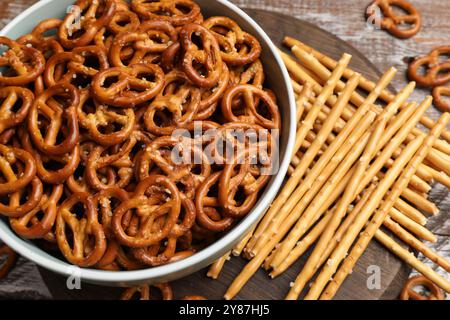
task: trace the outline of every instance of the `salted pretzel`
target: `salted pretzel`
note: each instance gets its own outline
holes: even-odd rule
[[[136,64],[131,67],[115,67],[100,72],[96,74],[92,81],[92,92],[97,100],[103,103],[118,107],[134,107],[150,100],[158,94],[164,85],[164,74],[159,66],[152,64]],[[104,87],[105,83],[115,78],[119,79],[113,83],[108,87]]]
[[[16,40],[19,44],[27,46],[31,46],[38,50],[42,52],[46,58],[47,58],[56,53],[63,52],[64,50],[59,42],[56,37],[56,32],[62,24],[62,20],[53,18],[47,19],[41,22],[35,27],[31,33],[20,37]]]
[[[34,81],[43,73],[45,66],[45,58],[41,52],[31,47],[22,45],[8,38],[0,36],[0,45],[8,47],[0,57],[0,68],[4,68],[7,70],[0,73],[0,85],[9,86],[24,86]]]
[[[75,87],[67,83],[60,83],[48,89],[36,98],[30,110],[28,118],[28,127],[30,136],[37,149],[49,155],[56,156],[63,155],[73,150],[79,140],[79,129],[76,109],[79,103],[79,93]],[[62,142],[58,143],[57,139],[59,134],[62,130],[64,119],[67,123],[67,127],[65,131],[65,138]],[[45,118],[48,123],[47,128],[41,128],[39,120],[40,116]],[[60,103],[57,99],[64,99],[64,104]],[[45,129],[45,135],[42,135],[41,129]]]
[[[442,62],[439,60],[442,56],[444,57],[450,53],[450,46],[441,46],[432,50],[428,55],[421,57],[417,58],[411,62],[408,68],[408,76],[412,81],[416,81],[420,85],[426,87],[433,87],[440,86],[450,81],[450,72],[446,71],[450,68],[450,60],[446,60]],[[424,66],[426,67],[425,74],[423,75],[418,72]]]
[[[71,196],[60,205],[58,210],[56,222],[56,236],[59,248],[66,258],[70,262],[81,267],[87,267],[95,265],[101,259],[105,252],[106,248],[106,244],[105,235],[102,226],[98,220],[98,214],[94,205],[92,197],[85,193],[76,193]],[[82,204],[81,212],[73,212],[77,204]],[[69,243],[67,236],[67,228],[71,230],[72,239]],[[90,242],[93,244],[89,251],[87,248]]]
[[[450,88],[441,86],[439,86],[434,88],[432,94],[434,99],[434,103],[437,108],[444,112],[450,112],[450,105],[444,100],[443,96],[450,97]]]
[[[211,172],[211,167],[206,156],[199,146],[195,144],[195,141],[189,138],[180,138],[169,136],[164,136],[156,139],[148,145],[143,156],[147,158],[167,176],[170,180],[182,186],[184,195],[189,198],[193,198],[195,194],[196,189]],[[144,171],[140,172],[140,179],[145,178],[149,174]]]
[[[39,204],[41,200],[43,193],[43,185],[38,177],[34,177],[29,185],[23,189],[8,194],[5,203],[2,201],[0,201],[0,210],[1,214],[7,217],[14,218],[19,218],[23,217],[36,208]]]
[[[177,71],[173,71],[166,75],[165,85],[161,92],[149,106],[146,111],[144,117],[144,122],[148,131],[158,136],[165,135],[170,135],[178,128],[184,128],[195,119],[200,106],[201,98],[201,90],[190,84],[189,80],[183,72]],[[161,121],[158,117],[166,110],[172,117],[161,123],[156,123]]]
[[[183,50],[182,65],[183,70],[191,81],[198,86],[202,88],[212,88],[218,83],[223,67],[223,63],[219,46],[217,41],[213,34],[209,30],[202,26],[197,24],[188,24],[181,29],[179,37],[181,46]],[[201,50],[193,40],[194,36],[198,37],[201,44]],[[203,71],[198,70],[198,64],[202,66]]]
[[[0,183],[0,195],[10,194],[25,188],[32,180],[36,174],[36,165],[32,155],[27,151],[15,147],[11,147],[4,145],[0,145],[0,170],[6,180]],[[16,163],[23,163],[24,166],[20,173],[15,172],[14,167],[15,165],[17,167]]]
[[[134,248],[138,248],[147,247],[157,243],[168,236],[176,223],[181,209],[181,197],[175,184],[167,177],[160,175],[152,175],[145,179],[139,183],[133,196],[130,200],[123,202],[115,210],[112,221],[112,227],[117,240],[122,244]],[[139,220],[139,224],[134,235],[127,235],[122,224],[122,220],[124,216],[129,210],[134,210]],[[152,225],[159,222],[155,221],[162,218],[166,221],[156,230],[152,230]]]
[[[121,67],[132,65],[138,63],[155,63],[162,52],[166,50],[169,46],[177,40],[178,34],[173,26],[169,22],[162,20],[156,20],[152,21],[146,21],[139,26],[136,30],[121,33],[115,38],[110,47],[109,54],[110,60],[114,66]]]
[[[71,83],[79,89],[84,89],[89,86],[92,79],[98,72],[109,68],[109,62],[105,51],[98,46],[87,46],[85,47],[78,47],[69,52],[63,52],[55,54],[48,60],[44,74],[44,80],[47,87],[50,87],[60,83]]]
[[[121,296],[119,300],[132,300],[138,294],[139,300],[151,300],[150,287],[149,285],[141,285],[143,286],[129,288],[124,291]],[[162,295],[162,300],[173,300],[173,292],[171,286],[167,283],[162,284],[157,284],[152,286],[159,289]]]
[[[420,12],[410,2],[403,0],[376,0],[367,8],[366,15],[367,19],[377,19],[377,14],[376,7],[380,9],[383,16],[380,22],[380,26],[396,37],[403,39],[411,38],[419,32],[422,24]],[[408,13],[405,15],[398,15],[394,12],[393,7],[397,7]],[[409,28],[402,28],[406,24]]]
[[[130,137],[135,127],[136,122],[135,111],[131,108],[122,108],[118,109],[99,103],[90,97],[89,93],[82,92],[80,96],[80,102],[77,108],[77,115],[80,126],[88,130],[90,138],[96,142],[104,146],[109,146],[119,144],[123,142]]]
[[[230,163],[225,164],[219,183],[218,200],[225,214],[234,218],[238,218],[244,216],[252,209],[258,198],[258,193],[267,183],[270,177],[267,171],[265,174],[261,169],[258,157],[259,150],[251,148],[246,150],[237,156],[235,160]],[[238,203],[234,198],[241,198]],[[239,195],[240,188],[243,194]],[[269,162],[265,167],[271,166]]]
[[[51,186],[49,191],[42,196],[39,204],[35,208],[19,218],[10,218],[10,224],[12,229],[21,236],[27,239],[39,239],[45,237],[50,232],[51,232],[55,223],[58,207],[58,203],[62,196],[64,187],[62,184]]]
[[[6,259],[0,267],[0,280],[6,277],[12,269],[18,258],[17,254],[10,248],[9,247],[5,245],[1,245],[0,248],[0,256],[6,256]]]
[[[255,62],[259,57],[262,50],[259,41],[251,35],[243,31],[235,21],[227,17],[216,17],[212,17],[204,21],[202,25],[213,33],[217,40],[221,49],[222,60],[230,66],[241,66]]]
[[[221,232],[230,228],[234,221],[233,217],[227,216],[223,216],[220,210],[218,198],[218,194],[210,194],[213,187],[219,183],[222,173],[220,170],[207,177],[199,187],[196,194],[195,201],[197,212],[197,223],[202,227],[208,230],[216,232]]]
[[[243,84],[250,84],[262,90],[265,78],[264,69],[261,60],[257,59],[256,61],[250,64],[242,66],[234,67],[230,69],[230,83],[234,85]]]
[[[263,90],[250,85],[237,85],[228,89],[223,96],[221,106],[224,117],[231,122],[247,122],[257,124],[267,129],[279,129],[281,124],[281,118],[278,107],[270,94]],[[233,108],[233,101],[241,96],[243,104],[238,110],[244,114],[241,115],[235,115]],[[261,113],[258,106],[255,101],[265,104],[264,105],[267,109],[264,114]],[[256,97],[259,100],[255,100]]]
[[[421,275],[416,275],[418,276],[411,277],[406,283],[400,295],[400,300],[444,300],[445,298],[443,291],[434,283],[430,280]],[[413,289],[418,286],[422,286],[429,290],[431,294],[427,295],[421,294]]]
[[[131,0],[131,8],[144,19],[151,20],[165,20],[176,26],[180,26],[194,22],[200,17],[200,8],[194,1],[188,0],[158,0],[150,2],[146,0]]]
[[[0,89],[0,99],[1,103],[0,110],[0,133],[4,132],[5,130],[16,126],[20,124],[24,121],[27,116],[33,102],[34,98],[33,93],[29,90],[25,88],[21,87],[4,87]],[[16,107],[17,103],[21,103],[19,108]]]
[[[81,17],[77,17],[76,12],[68,13],[58,31],[58,38],[64,48],[71,49],[88,45],[94,38],[97,32],[111,21],[116,11],[116,2],[112,0],[78,0],[75,4],[80,10]],[[77,27],[77,19],[80,19],[80,25]],[[99,16],[100,7],[101,9],[101,15]]]

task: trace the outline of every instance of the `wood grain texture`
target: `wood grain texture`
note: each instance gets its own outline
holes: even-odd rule
[[[380,30],[372,30],[367,27],[364,15],[366,7],[370,1],[362,0],[337,0],[230,0],[243,8],[255,8],[282,13],[306,20],[323,28],[348,42],[361,52],[382,71],[393,65],[400,71],[394,81],[394,87],[398,89],[404,86],[407,82],[405,75],[406,61],[409,57],[424,54],[434,47],[446,43],[450,44],[450,36],[448,32],[450,26],[450,22],[447,18],[450,14],[450,8],[447,0],[410,0],[416,5],[423,15],[424,24],[420,33],[412,39],[406,40],[399,40]],[[436,186],[433,191],[432,196],[442,211],[439,215],[430,219],[429,226],[438,236],[438,243],[430,245],[445,256],[450,258],[450,202],[448,190],[440,186]],[[0,2],[0,28],[37,0],[8,0]],[[414,100],[421,101],[430,91],[419,89],[413,95]],[[382,298],[394,298],[396,289],[389,288]],[[248,290],[260,291],[257,281],[254,285],[250,285]],[[428,112],[432,118],[437,118],[439,114],[435,109]],[[221,276],[225,279],[233,276],[233,272],[227,271]],[[39,283],[39,277],[35,272],[31,272],[33,280]],[[40,292],[42,298],[46,296],[45,290],[35,290]],[[32,269],[32,264],[25,262],[20,262],[27,266]],[[4,285],[0,284],[0,297]],[[445,272],[441,271],[443,275],[448,276]],[[390,259],[397,259],[390,255]],[[40,287],[42,283],[34,285]]]

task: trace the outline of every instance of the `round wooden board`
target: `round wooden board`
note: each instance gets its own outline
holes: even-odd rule
[[[348,277],[338,293],[334,299],[366,300],[373,299],[396,299],[409,273],[409,269],[374,240],[359,261],[353,273]],[[247,13],[257,21],[269,35],[276,45],[281,46],[283,36],[288,35],[299,39],[337,60],[344,51],[352,55],[351,67],[373,81],[380,76],[380,72],[359,52],[350,45],[331,34],[307,22],[292,17],[260,10],[246,9]],[[234,278],[245,265],[245,260],[241,258],[232,258],[225,266],[218,280],[213,280],[206,277],[206,270],[200,271],[186,278],[172,282],[176,299],[188,295],[202,295],[210,299],[221,299],[227,288]],[[305,256],[286,272],[274,280],[269,280],[267,273],[260,269],[235,299],[252,299],[256,300],[273,299],[283,299],[288,290],[290,282],[294,280],[305,260]],[[123,289],[102,287],[82,283],[82,290],[68,290],[66,286],[66,279],[44,270],[40,269],[43,278],[54,298],[59,299],[117,299]],[[368,267],[373,265],[378,266],[381,272],[381,288],[368,289],[367,282],[371,274],[367,272]]]

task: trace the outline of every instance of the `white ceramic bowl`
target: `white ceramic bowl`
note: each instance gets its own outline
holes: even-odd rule
[[[277,52],[276,48],[267,35],[248,15],[236,6],[225,0],[195,0],[201,7],[205,17],[217,15],[227,16],[234,20],[245,30],[258,38],[264,50],[261,57],[267,78],[267,86],[276,93],[282,117],[282,126],[280,144],[280,164],[278,173],[273,176],[253,210],[243,220],[224,236],[216,242],[195,254],[181,261],[158,267],[135,271],[125,271],[115,272],[90,269],[80,269],[50,255],[36,246],[32,242],[21,239],[12,231],[5,218],[0,220],[0,238],[16,252],[40,266],[67,277],[77,275],[84,281],[101,285],[118,286],[131,286],[144,283],[157,283],[174,280],[191,274],[207,266],[233,247],[259,221],[274,198],[281,185],[289,164],[295,137],[296,125],[295,121],[296,117],[294,96],[288,73]],[[18,16],[3,29],[0,34],[15,39],[31,31],[36,24],[45,19],[64,16],[69,5],[73,4],[75,0],[41,0]]]

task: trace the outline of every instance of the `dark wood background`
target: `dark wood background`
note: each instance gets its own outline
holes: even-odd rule
[[[422,13],[424,22],[421,32],[413,38],[408,40],[399,40],[380,30],[371,30],[367,28],[364,14],[366,7],[370,1],[362,0],[319,0],[230,0],[243,8],[252,8],[287,14],[313,23],[330,32],[349,43],[362,53],[382,71],[391,66],[395,66],[399,71],[394,82],[394,87],[398,89],[404,86],[407,82],[405,75],[406,62],[409,58],[426,53],[432,48],[446,43],[450,44],[450,35],[448,31],[450,27],[450,22],[447,17],[450,16],[450,8],[447,0],[411,0]],[[32,297],[50,297],[50,294],[42,283],[34,265],[20,260],[20,266],[14,275],[15,282],[0,286],[0,297],[5,296],[5,292],[14,295]],[[433,196],[441,210],[441,214],[430,220],[429,227],[437,234],[439,241],[432,246],[448,259],[450,255],[450,226],[447,222],[450,215],[450,207],[448,193],[443,187],[435,186]],[[14,17],[35,2],[37,0],[2,0],[0,4],[0,29]],[[419,101],[427,95],[430,91],[418,89],[413,96],[414,100]],[[33,281],[24,281],[20,275],[26,273],[34,276]],[[432,117],[436,118],[440,113],[434,109],[429,112]],[[250,289],[257,290],[257,284]],[[448,277],[447,273],[441,273]]]

